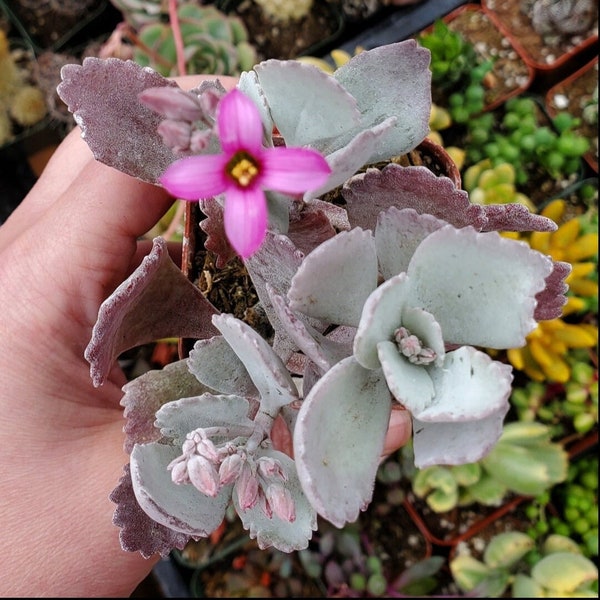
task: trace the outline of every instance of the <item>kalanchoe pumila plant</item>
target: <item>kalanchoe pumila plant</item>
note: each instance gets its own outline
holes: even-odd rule
[[[164,239],[156,238],[151,253],[102,305],[86,353],[94,386],[101,385],[122,351],[167,336],[197,339],[191,353],[161,370],[148,372],[124,385],[125,447],[131,458],[111,496],[124,550],[163,555],[217,529],[230,502],[260,548],[272,546],[287,552],[307,547],[320,515],[340,527],[369,505],[392,408],[411,412],[416,465],[473,463],[487,454],[501,435],[512,379],[511,368],[477,349],[518,347],[539,321],[558,317],[563,307],[570,264],[555,261],[520,241],[501,238],[498,231],[553,231],[555,223],[519,204],[475,205],[449,178],[436,176],[425,167],[368,166],[415,149],[427,134],[431,103],[429,53],[411,40],[360,53],[330,75],[313,66],[295,61],[268,60],[241,75],[236,91],[226,94],[219,82],[206,82],[189,93],[156,73],[128,61],[91,59],[63,68],[60,90],[97,159],[126,173],[201,202],[206,248],[215,251],[221,266],[239,251],[274,333],[268,340],[235,316],[220,313],[169,258]],[[249,236],[240,238],[240,224],[246,214],[258,214]],[[337,189],[343,197],[343,207],[322,200],[324,193]],[[293,440],[293,451],[280,442],[286,435]]]

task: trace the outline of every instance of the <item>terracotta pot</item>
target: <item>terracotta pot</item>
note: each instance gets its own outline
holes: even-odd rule
[[[577,133],[586,137],[592,142],[592,148],[584,157],[586,161],[597,174],[598,172],[598,123],[588,123],[583,117],[583,109],[592,98],[594,91],[598,89],[598,56],[565,79],[559,82],[548,90],[545,97],[545,107],[549,115],[553,118],[558,113],[565,110],[574,116],[581,119],[581,125],[575,129]]]
[[[536,74],[542,74],[559,69],[563,67],[572,71],[580,56],[598,43],[598,15],[596,6],[595,23],[587,31],[579,35],[545,36],[538,33],[534,27],[531,12],[526,13],[522,10],[523,0],[482,0],[483,9],[505,34],[513,38],[515,46],[523,58],[534,70]]]
[[[523,59],[516,49],[516,45],[511,36],[507,36],[488,15],[484,12],[479,4],[469,3],[456,8],[442,19],[452,31],[458,32],[469,42],[473,45],[476,52],[484,60],[493,59],[494,63],[489,77],[490,83],[485,96],[485,111],[493,110],[512,97],[521,94],[529,88],[533,80],[534,71]],[[433,25],[425,29],[422,33],[431,32]]]

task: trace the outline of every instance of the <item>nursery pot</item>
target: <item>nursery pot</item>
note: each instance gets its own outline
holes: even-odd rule
[[[490,76],[492,82],[487,88],[484,99],[486,111],[493,110],[510,98],[526,91],[532,83],[534,74],[533,68],[525,62],[523,58],[517,50],[514,38],[500,29],[495,21],[483,10],[479,4],[469,3],[456,8],[442,19],[448,26],[450,30],[461,34],[465,40],[473,45],[476,53],[484,60],[493,59],[493,65]],[[421,32],[421,34],[432,32],[433,25]]]
[[[542,35],[535,30],[531,12],[531,3],[523,0],[482,0],[482,7],[488,15],[508,37],[512,38],[514,45],[524,60],[534,71],[536,75],[547,75],[554,72],[565,72],[572,71],[580,61],[580,57],[590,51],[598,41],[598,10],[595,6],[595,23],[591,25],[587,31],[574,35]],[[524,5],[530,10],[525,11]]]

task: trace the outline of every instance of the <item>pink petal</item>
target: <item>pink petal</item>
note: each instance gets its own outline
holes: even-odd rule
[[[262,151],[263,129],[259,112],[253,101],[238,90],[234,89],[227,93],[221,100],[218,106],[217,121],[219,136],[223,150],[228,156],[240,150],[245,150],[252,154],[258,154]]]
[[[264,192],[258,187],[243,189],[232,186],[227,190],[224,211],[224,219],[225,231],[231,244],[242,258],[247,258],[259,248],[264,239],[267,226],[267,206]]]
[[[170,165],[159,179],[159,181],[167,191],[178,198],[189,200],[197,200],[203,198],[208,198],[224,192],[229,182],[226,178],[225,169],[227,158],[223,153],[218,155],[207,155],[187,157],[176,161]]]
[[[318,188],[326,182],[331,172],[331,169],[323,156],[316,151],[305,148],[297,148],[278,147],[265,150],[261,153],[261,163],[262,167],[261,184],[264,188],[287,193],[299,193]]]

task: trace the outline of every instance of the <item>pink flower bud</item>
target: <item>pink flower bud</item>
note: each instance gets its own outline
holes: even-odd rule
[[[296,517],[295,512],[295,505],[293,499],[289,490],[279,483],[272,483],[267,486],[265,493],[267,499],[275,515],[282,520],[289,522],[294,522]]]
[[[160,123],[157,129],[158,132],[166,146],[177,152],[187,151],[190,147],[191,133],[191,125],[183,121],[179,121],[167,119]]]
[[[169,119],[193,122],[203,118],[203,110],[197,97],[176,87],[163,86],[145,89],[138,95],[139,101],[154,111]]]
[[[257,502],[259,494],[259,488],[258,481],[249,464],[245,462],[235,485],[235,489],[240,507],[243,511],[253,507]]]
[[[190,482],[202,493],[210,497],[214,497],[219,493],[220,485],[219,476],[214,464],[205,457],[198,455],[194,455],[187,461],[187,468]]]
[[[279,461],[270,457],[266,457],[260,457],[257,462],[257,470],[260,475],[269,481],[276,480],[281,480],[286,481],[287,477]]]
[[[233,482],[239,477],[243,467],[244,462],[239,454],[231,454],[224,459],[221,464],[219,470],[219,476],[221,485],[227,485]]]
[[[187,469],[187,462],[183,456],[180,456],[169,464],[166,469],[171,470],[171,478],[174,483],[179,484],[184,484],[190,482]]]

